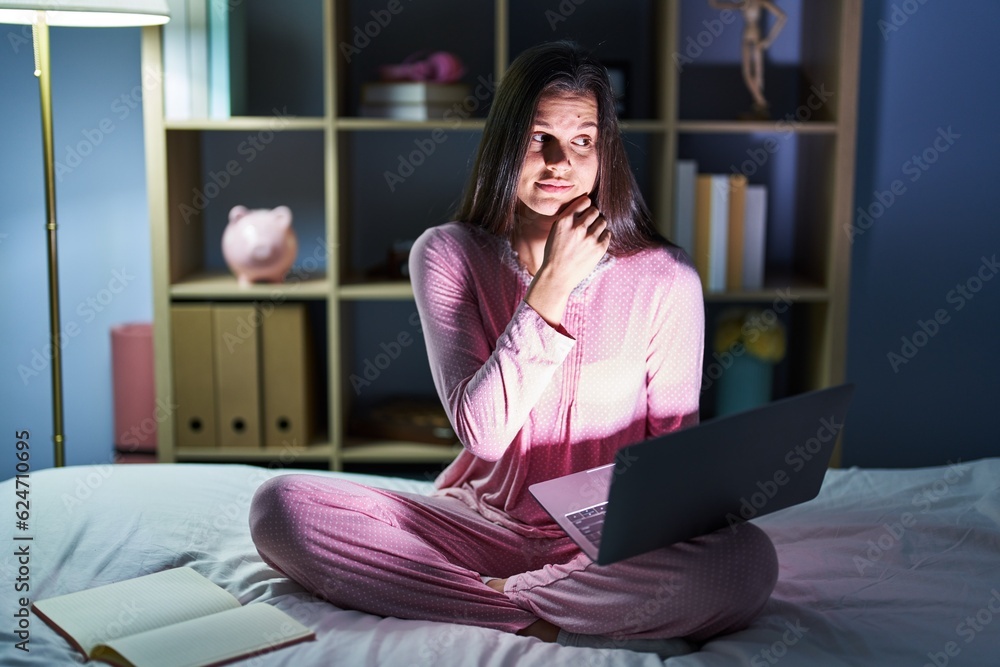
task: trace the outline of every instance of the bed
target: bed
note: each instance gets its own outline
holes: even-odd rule
[[[247,603],[264,601],[280,608],[317,632],[317,639],[235,664],[267,666],[354,665],[432,666],[513,665],[556,667],[563,665],[724,666],[867,665],[1000,665],[1000,459],[986,459],[940,467],[909,470],[829,470],[821,493],[814,501],[756,520],[775,542],[780,560],[780,580],[763,614],[746,630],[708,642],[697,653],[669,659],[617,649],[568,648],[478,627],[380,617],[336,607],[317,599],[263,563],[252,545],[247,528],[248,507],[255,488],[271,475],[290,473],[248,466],[196,464],[81,466],[31,473],[29,531],[16,531],[13,513],[15,488],[12,479],[0,483],[0,494],[12,509],[3,523],[4,554],[0,559],[3,587],[0,632],[0,665],[74,665],[84,661],[53,630],[31,615],[29,654],[15,648],[13,587],[20,567],[13,534],[30,535],[30,597],[40,599],[183,565],[191,566]],[[430,482],[345,473],[318,472],[399,490],[428,491]]]

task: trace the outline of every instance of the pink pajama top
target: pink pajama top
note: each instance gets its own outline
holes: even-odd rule
[[[626,445],[694,424],[698,421],[704,335],[704,307],[700,278],[682,250],[657,246],[620,259],[606,254],[589,276],[572,291],[560,329],[551,326],[523,300],[532,279],[507,241],[466,223],[452,222],[427,229],[416,241],[410,254],[409,268],[435,386],[464,450],[437,478],[435,494],[458,497],[488,519],[526,536],[559,536],[564,535],[527,491],[530,484],[612,462],[616,451]]]

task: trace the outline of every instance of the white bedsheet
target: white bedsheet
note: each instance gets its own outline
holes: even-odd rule
[[[946,467],[901,471],[830,470],[821,495],[814,501],[758,520],[777,545],[781,576],[766,611],[749,629],[708,643],[698,653],[661,662],[656,656],[620,650],[566,648],[483,628],[380,617],[337,608],[315,598],[262,563],[249,538],[246,516],[253,491],[265,478],[282,473],[240,465],[139,465],[74,467],[31,474],[29,531],[15,530],[13,481],[0,482],[0,496],[11,508],[0,532],[6,546],[0,561],[0,662],[3,666],[80,664],[83,659],[37,617],[31,616],[29,654],[15,648],[16,579],[19,569],[13,534],[35,536],[30,545],[30,598],[41,599],[177,566],[190,565],[244,602],[268,601],[317,631],[317,640],[234,664],[266,666],[354,665],[541,665],[646,665],[650,666],[795,665],[1000,665],[1000,458]],[[366,483],[402,490],[429,490],[429,483],[342,473],[320,473],[346,476]]]

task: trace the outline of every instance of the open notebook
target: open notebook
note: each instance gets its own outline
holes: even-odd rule
[[[242,606],[236,598],[189,567],[181,567],[36,602],[32,606],[33,611],[60,633],[89,658],[126,667],[202,667],[221,664],[240,658],[259,654],[301,641],[315,639],[313,632],[284,612],[266,603]]]

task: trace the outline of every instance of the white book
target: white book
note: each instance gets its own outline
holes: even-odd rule
[[[208,70],[209,56],[209,17],[208,0],[187,0],[188,79],[189,83],[191,106],[190,113],[193,118],[209,118],[209,74]]]
[[[163,44],[164,114],[167,119],[185,119],[191,117],[191,103],[188,76],[187,21],[186,14],[187,0],[168,0],[168,4],[171,20],[162,27]]]
[[[764,285],[764,275],[766,239],[767,205],[767,188],[763,185],[748,185],[746,190],[744,232],[743,285],[745,290],[762,290]]]
[[[228,118],[231,114],[229,91],[230,87],[229,54],[229,8],[226,2],[211,2],[209,8],[209,20],[208,29],[209,41],[208,76],[209,116],[213,118]]]
[[[677,160],[675,170],[675,190],[674,194],[675,206],[671,241],[685,250],[689,255],[693,256],[694,250],[696,189],[697,162],[693,160]]]
[[[460,104],[471,94],[468,84],[456,83],[412,82],[370,82],[362,85],[362,103],[371,105],[400,103],[407,104],[426,103],[449,104]]]
[[[695,263],[701,277],[705,291],[710,292],[724,291],[726,287],[727,251],[728,242],[730,178],[728,174],[699,174],[696,179],[696,208]]]
[[[710,262],[709,291],[725,291],[726,285],[727,254],[729,227],[729,217],[730,179],[728,174],[712,174],[712,200],[710,238]]]
[[[209,7],[209,117],[226,119],[232,116],[243,116],[247,114],[246,65],[246,2],[240,2],[235,4],[213,0]]]
[[[315,639],[315,633],[284,612],[264,602],[242,606],[236,598],[189,567],[181,567],[35,602],[32,610],[67,639],[88,658],[126,667],[206,667],[269,651],[302,641]]]
[[[209,0],[168,0],[168,6],[172,19],[163,26],[163,46],[165,117],[169,120],[209,117]]]

